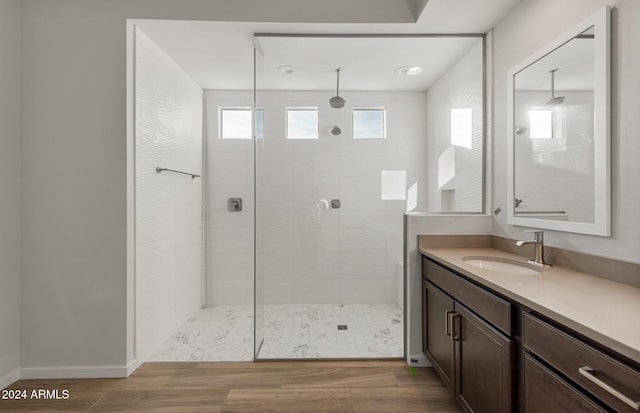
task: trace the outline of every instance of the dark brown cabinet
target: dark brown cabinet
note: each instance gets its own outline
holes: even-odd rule
[[[565,325],[524,306],[516,300],[506,300],[490,289],[430,259],[423,258],[423,351],[466,412],[491,413],[507,413],[511,412],[540,413],[608,412],[631,413],[640,411],[640,364],[622,356],[566,327]]]
[[[449,388],[454,390],[454,343],[451,336],[450,327],[450,316],[454,311],[454,300],[439,289],[426,280],[423,284],[423,350],[428,356],[432,362],[434,368]]]
[[[566,394],[572,402],[567,409],[557,411],[606,411],[604,410],[590,410],[583,406],[585,400],[592,398],[617,412],[631,413],[640,411],[640,371],[606,354],[567,331],[559,328],[533,314],[525,312],[522,316],[522,337],[525,361],[523,376],[524,390],[524,409],[526,413],[544,411],[536,408],[535,397],[530,394],[540,392],[541,381],[532,372],[535,368],[527,366],[527,359],[530,366],[534,357],[549,371],[555,371],[554,375],[564,377],[576,385],[554,386],[557,394]],[[574,389],[572,393],[567,389]],[[575,390],[577,386],[581,390]]]
[[[464,280],[457,280],[451,283],[443,277],[442,268],[428,261],[423,267],[423,350],[434,366],[435,370],[454,393],[466,412],[489,413],[507,413],[511,411],[512,382],[511,375],[513,358],[511,340],[492,325],[464,305],[465,301],[457,301],[466,298],[473,305],[481,305],[484,291],[478,291],[476,286]],[[510,315],[501,314],[497,318],[499,323]],[[502,311],[509,311],[509,307],[505,306]]]
[[[598,406],[565,381],[542,364],[534,359],[528,354],[524,354],[523,376],[524,380],[523,399],[523,405],[525,413],[573,413],[577,412],[586,413],[603,413],[607,412]]]
[[[500,333],[486,322],[456,302],[456,313],[460,315],[459,337],[455,358],[457,367],[456,394],[459,401],[467,411],[493,413],[506,413],[511,411],[511,375],[512,351],[511,340]]]

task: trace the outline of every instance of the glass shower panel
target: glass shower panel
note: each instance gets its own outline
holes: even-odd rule
[[[392,50],[399,39],[292,37],[259,36],[264,56],[257,77],[264,79],[263,88],[256,91],[259,105],[264,111],[264,138],[256,148],[256,224],[261,250],[257,255],[260,265],[256,280],[256,311],[262,313],[262,347],[257,357],[261,359],[362,358],[404,357],[403,213],[408,210],[425,208],[425,126],[422,114],[426,111],[424,91],[400,92],[393,90],[339,90],[347,102],[343,108],[332,107],[328,101],[335,96],[336,69],[340,65],[327,50],[342,49],[339,57],[361,55],[363,50],[376,50],[381,42]],[[291,133],[291,120],[287,113],[294,109],[309,111],[315,115],[298,120],[306,133]],[[342,79],[351,86],[363,74],[346,68]],[[282,69],[295,62],[297,68],[291,73]],[[360,128],[353,128],[354,110]]]
[[[264,322],[265,318],[264,293],[264,232],[263,193],[264,133],[264,112],[261,101],[263,88],[264,56],[257,37],[254,41],[254,92],[252,110],[253,119],[252,126],[252,132],[254,139],[254,256],[254,359],[258,359],[264,340]]]

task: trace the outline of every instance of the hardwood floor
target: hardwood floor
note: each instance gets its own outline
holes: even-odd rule
[[[299,362],[255,362],[144,363],[131,377],[124,379],[30,380],[20,380],[7,389],[26,390],[27,400],[0,400],[0,412],[197,412],[226,413],[241,412],[306,413],[325,412],[348,413],[416,413],[420,412],[459,413],[463,411],[431,368],[418,368],[413,374],[404,361],[330,361]],[[69,399],[47,400],[31,398],[32,390],[58,390],[59,397],[63,396],[63,390],[69,390]]]

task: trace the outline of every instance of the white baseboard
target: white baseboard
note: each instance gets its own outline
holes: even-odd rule
[[[73,379],[96,378],[127,378],[135,369],[135,362],[125,366],[98,366],[76,367],[26,367],[20,369],[20,379]]]
[[[131,361],[130,362],[127,366],[127,377],[129,376],[135,371],[139,368],[142,363],[136,359],[135,359]]]
[[[0,389],[4,389],[8,387],[20,379],[20,370],[17,368],[7,374],[1,377],[0,378]]]
[[[407,362],[409,366],[416,367],[432,367],[432,365],[430,361],[424,355],[421,355],[417,356],[411,356],[407,357]]]

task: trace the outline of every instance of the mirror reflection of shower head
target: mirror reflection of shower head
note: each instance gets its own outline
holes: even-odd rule
[[[341,134],[341,128],[339,126],[335,126],[331,129],[331,133],[336,136],[337,136]]]
[[[337,76],[337,87],[336,96],[330,98],[329,103],[331,107],[336,108],[340,108],[344,107],[346,102],[345,99],[339,96],[339,88],[340,72],[341,68],[339,66],[336,70]]]
[[[555,96],[555,72],[559,69],[557,68],[554,69],[549,71],[551,75],[551,99],[544,104],[545,109],[546,108],[551,108],[564,102],[565,98],[564,96]]]
[[[518,135],[523,135],[528,132],[528,128],[524,126],[520,126],[522,127],[516,127],[515,130],[515,134]]]

